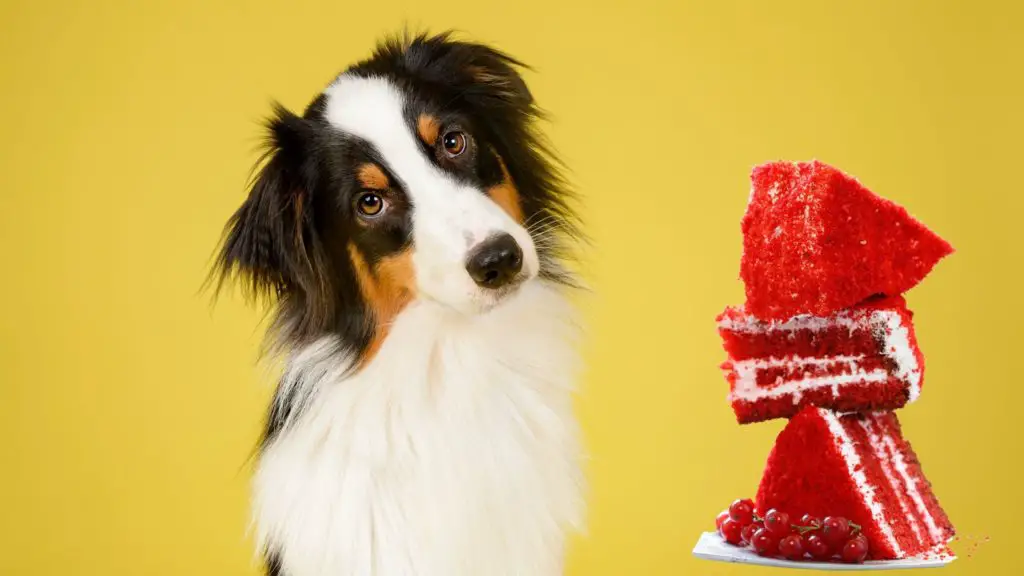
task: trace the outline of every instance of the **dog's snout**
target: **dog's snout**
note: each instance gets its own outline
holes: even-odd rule
[[[479,287],[492,289],[502,287],[514,279],[522,269],[523,261],[523,253],[521,247],[511,235],[504,233],[485,240],[472,251],[467,260],[466,268],[469,274]]]

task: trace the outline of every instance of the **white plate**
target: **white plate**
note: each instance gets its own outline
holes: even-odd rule
[[[693,550],[694,556],[702,559],[725,562],[801,569],[843,571],[848,570],[886,570],[942,567],[955,560],[956,556],[938,556],[934,558],[913,558],[884,561],[868,561],[861,564],[848,564],[839,562],[791,561],[758,556],[753,550],[730,545],[716,532],[704,532]]]

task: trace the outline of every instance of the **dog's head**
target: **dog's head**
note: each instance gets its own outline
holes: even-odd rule
[[[564,239],[575,236],[574,220],[552,158],[534,128],[538,108],[517,70],[519,62],[487,46],[455,41],[443,35],[387,41],[368,59],[348,69],[315,98],[300,117],[278,106],[268,125],[268,150],[246,200],[229,222],[217,267],[223,278],[239,272],[257,295],[269,293],[277,298],[279,337],[302,342],[333,332],[358,352],[368,349],[383,327],[414,299],[430,300],[459,314],[483,314],[535,278],[565,279],[558,263]]]

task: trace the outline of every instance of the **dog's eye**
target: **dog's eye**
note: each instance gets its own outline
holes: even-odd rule
[[[356,207],[359,213],[365,217],[376,217],[383,213],[386,207],[385,200],[377,193],[367,192],[360,195],[356,201]]]
[[[468,146],[468,136],[463,132],[455,130],[444,133],[442,139],[442,144],[447,155],[452,158],[456,157],[464,153]]]

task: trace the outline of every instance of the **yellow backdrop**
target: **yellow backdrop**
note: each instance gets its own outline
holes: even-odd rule
[[[549,133],[573,170],[595,246],[585,268],[596,293],[588,304],[589,364],[579,405],[592,458],[590,535],[573,542],[572,575],[770,574],[779,572],[696,561],[689,553],[698,535],[732,498],[751,495],[780,422],[740,427],[733,422],[718,365],[723,357],[712,319],[726,305],[741,301],[739,225],[752,164],[772,159],[822,159],[851,172],[876,191],[906,206],[960,250],[909,295],[928,362],[924,394],[900,416],[937,492],[962,535],[959,560],[942,574],[1009,574],[1021,549],[1020,454],[1021,256],[1022,48],[1020,3],[950,2],[625,2],[615,8],[550,0],[407,2],[133,1],[4,1],[0,7],[0,238],[4,247],[0,341],[0,574],[21,575],[256,575],[247,538],[247,458],[256,436],[271,380],[255,365],[260,316],[233,297],[214,307],[198,290],[221,227],[241,198],[271,97],[299,109],[343,66],[365,55],[379,35],[401,28],[457,29],[507,50],[537,67],[527,79],[553,118]]]

